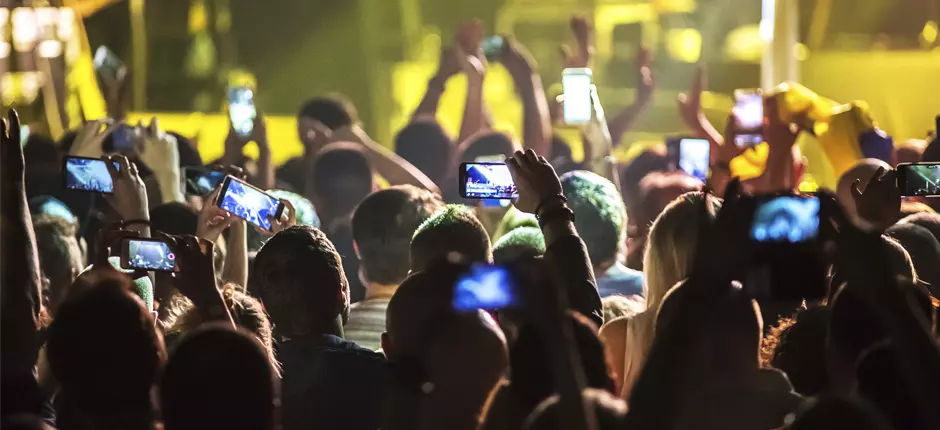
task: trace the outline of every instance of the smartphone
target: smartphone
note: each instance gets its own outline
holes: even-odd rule
[[[109,49],[105,46],[100,46],[94,54],[93,63],[94,68],[98,74],[111,80],[115,81],[123,77],[126,72],[126,67],[122,61]]]
[[[104,160],[95,158],[69,156],[64,159],[64,168],[65,188],[71,190],[77,190],[95,192],[109,194],[113,192],[113,182]],[[114,167],[119,169],[118,162],[113,162]]]
[[[731,109],[735,119],[736,133],[735,144],[739,147],[745,148],[755,146],[759,144],[763,141],[762,129],[763,125],[763,97],[761,89],[739,89],[734,91],[735,106]]]
[[[512,199],[517,198],[518,194],[507,165],[503,163],[480,163],[475,162],[461,164],[458,184],[461,197],[471,199]]]
[[[245,182],[231,176],[226,176],[222,183],[222,187],[217,200],[217,206],[226,211],[262,229],[271,230],[271,224],[269,217],[279,218],[284,210],[284,205],[279,200],[259,189]]]
[[[501,36],[495,34],[484,39],[482,43],[482,48],[485,58],[489,61],[496,61],[501,57],[505,47],[505,39]]]
[[[751,238],[758,242],[785,243],[804,243],[814,240],[819,236],[820,218],[820,199],[815,196],[806,196],[784,195],[759,199],[754,214],[751,230]]]
[[[584,125],[589,123],[593,117],[591,90],[592,80],[592,71],[588,68],[568,68],[563,70],[562,82],[563,90],[563,117],[566,124],[571,125]]]
[[[254,123],[257,113],[253,100],[253,90],[247,87],[231,87],[228,92],[229,98],[229,115],[234,130],[242,136],[247,136],[252,133]]]
[[[902,196],[940,196],[940,163],[933,162],[931,163],[901,163],[896,166],[897,185]]]
[[[703,182],[706,182],[709,168],[710,144],[706,139],[686,138],[674,138],[667,140],[667,153],[674,167],[682,171],[688,175],[696,178]]]
[[[166,242],[154,239],[125,239],[123,243],[121,257],[121,268],[125,269],[168,272],[172,272],[176,270],[175,255]]]
[[[185,167],[183,176],[184,184],[184,192],[188,194],[202,196],[211,192],[220,186],[227,175],[222,172],[201,168],[189,167]]]
[[[21,125],[20,128],[20,137],[21,135],[20,141],[21,147],[25,147],[26,144],[28,140],[30,132],[31,131],[29,126],[27,125]]]
[[[519,302],[512,275],[506,267],[478,264],[471,266],[469,273],[458,278],[454,288],[453,309],[459,311],[474,311],[479,309],[490,310],[498,310],[517,306]]]

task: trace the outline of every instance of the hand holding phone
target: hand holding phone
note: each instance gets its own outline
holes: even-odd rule
[[[66,189],[111,194],[113,191],[113,181],[110,173],[104,160],[96,158],[69,156],[64,159],[63,175]],[[112,164],[116,169],[120,170],[120,165],[116,161]]]
[[[763,131],[764,111],[763,106],[763,96],[760,89],[740,89],[734,91],[735,104],[731,111],[735,121],[735,145],[742,148],[752,147],[758,145],[764,140]]]
[[[225,172],[195,167],[186,167],[183,172],[184,192],[191,195],[204,196],[216,189],[221,185],[226,176]]]
[[[220,208],[264,230],[272,231],[271,218],[278,219],[282,216],[286,204],[257,188],[245,182],[228,175],[223,181],[216,204]]]
[[[125,269],[151,271],[172,272],[176,271],[176,256],[165,241],[154,239],[124,239],[121,248],[121,267]]]
[[[587,125],[593,118],[593,101],[591,93],[592,79],[592,71],[588,68],[569,68],[563,70],[562,80],[563,90],[563,117],[566,124],[572,126],[580,126]]]
[[[505,48],[505,39],[501,36],[497,35],[493,35],[483,39],[482,48],[484,55],[487,61],[498,61],[502,54]]]
[[[710,152],[711,146],[709,141],[704,139],[686,138],[676,138],[667,140],[667,154],[673,167],[703,182],[707,181],[708,174],[710,163]]]

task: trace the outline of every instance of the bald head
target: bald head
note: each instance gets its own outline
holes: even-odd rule
[[[862,192],[866,188],[869,181],[875,174],[879,168],[883,168],[888,171],[892,167],[883,161],[876,159],[867,158],[858,161],[855,165],[843,173],[838,182],[837,187],[837,199],[849,219],[856,220],[859,218],[851,190],[855,181],[859,180],[859,188]]]

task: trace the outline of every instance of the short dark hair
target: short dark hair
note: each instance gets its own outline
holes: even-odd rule
[[[526,226],[514,229],[509,232],[497,240],[493,246],[493,258],[495,264],[507,264],[519,259],[533,258],[543,255],[546,250],[545,239],[540,229]]]
[[[397,285],[407,276],[410,266],[410,248],[411,240],[417,227],[443,206],[440,197],[429,191],[406,185],[393,187],[372,193],[357,206],[352,219],[352,232],[361,264],[369,281],[385,285]]]
[[[412,122],[399,131],[394,140],[396,153],[428,176],[432,180],[439,183],[444,180],[450,168],[449,163],[440,161],[450,159],[454,150],[454,144],[451,138],[437,121],[430,120],[420,120]]]
[[[155,330],[153,318],[140,299],[130,292],[131,282],[127,276],[108,269],[99,269],[94,287],[73,293],[61,304],[49,329],[46,350],[51,370],[67,399],[88,415],[101,419],[126,409],[141,412],[141,408],[150,404],[150,392],[165,355],[162,340]]]
[[[164,369],[160,382],[160,399],[163,422],[167,430],[216,428],[237,429],[272,429],[274,422],[274,407],[276,395],[274,371],[261,344],[249,333],[221,325],[206,325],[185,336],[172,353]]]
[[[412,274],[403,281],[391,299],[386,309],[386,331],[394,347],[386,351],[390,359],[398,361],[421,358],[425,349],[434,337],[434,328],[453,317],[452,303],[454,294],[453,287],[461,275],[470,268],[462,261],[439,260],[425,269]]]
[[[479,157],[501,155],[508,157],[512,155],[515,150],[515,146],[511,137],[504,133],[493,131],[484,131],[467,138],[466,142],[461,145],[464,147],[461,157],[461,162],[473,162]]]
[[[898,241],[909,254],[913,263],[918,279],[922,279],[935,288],[940,287],[940,268],[937,264],[940,259],[940,243],[928,229],[917,224],[911,223],[899,223],[890,227],[885,231],[886,235]]]
[[[192,206],[183,202],[169,202],[158,205],[150,210],[150,218],[151,226],[154,231],[158,231],[173,235],[195,235],[198,225],[198,211]]]
[[[255,258],[248,283],[248,292],[262,301],[274,324],[276,335],[293,337],[310,334],[317,334],[338,317],[348,318],[349,287],[339,254],[334,246],[322,231],[308,226],[293,226],[274,235],[258,252]]]
[[[33,220],[33,225],[40,265],[45,275],[50,281],[50,289],[48,293],[48,300],[54,309],[64,297],[68,284],[61,284],[70,280],[71,272],[74,268],[76,275],[83,270],[84,264],[76,235],[76,226],[58,216],[46,215],[40,215]]]
[[[317,208],[326,219],[351,213],[356,206],[372,191],[374,186],[372,168],[368,160],[356,144],[348,142],[336,142],[328,145],[317,153],[313,169],[313,190],[323,206]]]
[[[447,205],[419,226],[415,233],[411,243],[411,269],[416,271],[425,269],[434,261],[445,257],[452,252],[458,253],[472,262],[492,262],[492,255],[490,239],[485,229],[469,208],[461,205]]]
[[[586,246],[593,265],[597,265],[615,258],[620,248],[627,220],[626,210],[622,198],[615,185],[605,178],[587,171],[574,171],[561,176],[563,191],[575,216],[575,226]]]
[[[320,122],[332,130],[351,125],[355,122],[356,115],[355,111],[350,104],[336,97],[315,97],[305,102],[301,107],[298,114],[298,118],[310,118]]]

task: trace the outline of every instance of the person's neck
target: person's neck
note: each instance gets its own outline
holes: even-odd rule
[[[327,324],[319,327],[315,327],[311,330],[303,334],[291,336],[284,335],[280,336],[280,342],[288,342],[299,339],[317,339],[323,336],[335,336],[341,338],[345,337],[343,328],[342,315],[338,315],[334,320]]]
[[[376,299],[382,299],[391,298],[397,289],[399,284],[394,284],[388,285],[369,282],[365,287],[366,292],[365,295],[365,300]]]

